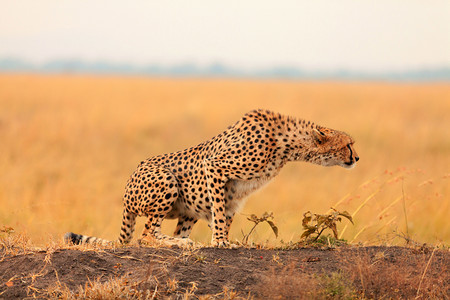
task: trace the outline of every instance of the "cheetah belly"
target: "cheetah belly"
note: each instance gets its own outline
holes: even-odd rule
[[[260,178],[246,181],[244,180],[230,180],[226,185],[227,189],[226,200],[226,207],[227,215],[231,215],[239,211],[246,202],[246,197],[266,184],[270,181],[271,177]]]
[[[229,180],[225,186],[227,191],[225,195],[226,207],[225,205],[226,215],[233,215],[240,210],[246,201],[246,197],[269,182],[272,177],[265,177],[246,181],[244,180]],[[180,216],[188,216],[197,219],[204,219],[210,222],[211,218],[211,212],[209,208],[208,210],[204,201],[202,204],[202,209],[195,209],[199,200],[189,207],[183,199],[179,198],[174,204],[172,209],[165,218],[170,219],[177,218]]]

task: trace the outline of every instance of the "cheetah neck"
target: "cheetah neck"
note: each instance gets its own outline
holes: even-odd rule
[[[314,143],[312,137],[312,132],[313,130],[321,127],[312,122],[300,119],[296,119],[288,117],[282,123],[281,129],[277,136],[278,151],[282,154],[283,161],[303,161],[308,162],[312,154],[314,148]]]

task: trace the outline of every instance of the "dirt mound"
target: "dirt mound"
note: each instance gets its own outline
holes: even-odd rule
[[[213,295],[223,297],[230,293],[245,297],[249,295],[259,298],[273,297],[316,298],[338,296],[405,298],[414,297],[418,295],[442,298],[448,297],[450,282],[448,269],[449,263],[449,252],[445,250],[413,249],[398,247],[345,247],[328,250],[313,249],[275,250],[239,248],[231,249],[203,248],[195,250],[187,250],[172,248],[125,247],[116,249],[90,250],[63,249],[47,252],[39,252],[13,256],[4,256],[0,264],[0,299],[21,298],[28,296],[50,297],[67,295],[78,296],[90,289],[115,281],[122,291],[128,288],[129,295],[137,297],[146,293],[158,296],[189,294],[197,296],[202,295]]]

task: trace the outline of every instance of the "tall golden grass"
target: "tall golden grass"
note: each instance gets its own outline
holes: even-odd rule
[[[121,222],[121,198],[126,180],[140,161],[150,156],[182,149],[199,143],[219,133],[251,109],[265,108],[313,121],[319,124],[348,132],[356,141],[356,148],[361,159],[355,169],[347,170],[338,167],[328,168],[302,163],[291,163],[264,189],[250,196],[242,214],[237,216],[231,230],[232,239],[242,239],[242,231],[247,232],[252,224],[246,220],[246,214],[273,211],[280,230],[280,237],[276,241],[269,227],[260,226],[252,237],[257,242],[297,241],[302,231],[301,224],[302,214],[307,211],[322,213],[333,207],[353,213],[355,225],[339,228],[344,239],[369,244],[400,243],[402,233],[418,241],[433,243],[450,243],[449,213],[450,209],[450,89],[449,83],[410,84],[295,81],[190,79],[157,79],[134,77],[115,77],[2,74],[0,80],[0,225],[12,226],[17,231],[26,232],[36,244],[59,238],[68,230],[116,240]],[[191,238],[208,243],[211,234],[204,221],[195,227]],[[174,228],[174,221],[166,221],[163,230],[170,234]],[[137,229],[142,228],[142,218]]]

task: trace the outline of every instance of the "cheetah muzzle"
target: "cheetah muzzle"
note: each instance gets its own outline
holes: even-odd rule
[[[200,218],[208,221],[212,230],[212,246],[229,247],[228,237],[229,229],[235,214],[244,204],[246,196],[258,189],[278,174],[283,166],[290,161],[303,161],[325,166],[340,166],[346,168],[354,167],[359,158],[353,147],[354,141],[350,136],[343,132],[323,127],[313,123],[265,110],[255,110],[248,113],[222,133],[196,146],[178,152],[156,156],[141,162],[126,184],[125,193],[123,197],[123,219],[119,239],[119,243],[127,243],[132,239],[137,215],[148,217],[142,236],[142,240],[158,242],[169,245],[184,245],[192,243],[189,236],[194,225]],[[66,233],[65,240],[74,244],[89,243],[107,244],[112,242],[98,238],[71,233]],[[161,224],[163,220],[177,218],[178,222],[173,237],[161,234]]]

